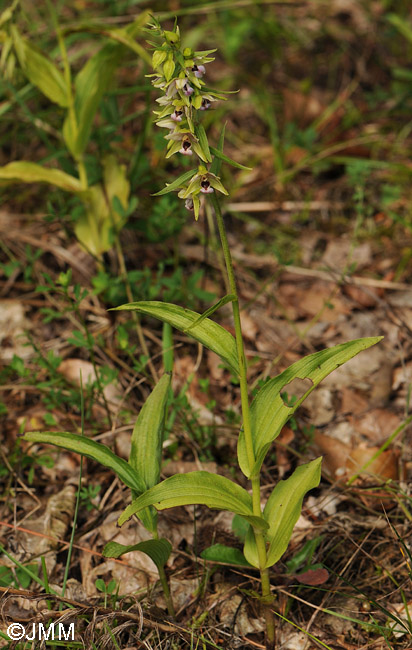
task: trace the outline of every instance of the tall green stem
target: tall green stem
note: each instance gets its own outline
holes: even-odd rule
[[[246,450],[249,466],[253,467],[255,463],[255,456],[251,426],[246,363],[241,325],[239,301],[232,259],[222,215],[217,197],[214,193],[212,197],[227,272],[230,291],[235,297],[232,304],[238,360],[240,369],[239,374],[243,423]],[[260,569],[262,596],[266,602],[265,611],[267,648],[273,648],[275,643],[275,627],[273,614],[270,609],[269,603],[271,596],[269,573],[267,568]],[[266,544],[263,534],[259,530],[254,529],[256,544],[260,566],[265,567],[267,559]],[[252,478],[252,488],[253,510],[255,516],[261,516],[260,489],[260,476]]]

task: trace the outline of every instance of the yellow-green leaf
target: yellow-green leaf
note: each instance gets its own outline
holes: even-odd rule
[[[146,400],[137,418],[132,435],[129,463],[140,476],[147,490],[157,484],[159,480],[164,427],[165,411],[171,380],[170,374],[164,374]]]
[[[82,193],[81,197],[85,207],[85,214],[80,217],[76,222],[75,227],[75,233],[80,243],[84,246],[86,250],[98,257],[103,253],[110,249],[112,245],[112,240],[111,236],[113,228],[110,217],[109,207],[103,190],[101,186],[97,184],[89,188],[86,192]]]
[[[120,165],[114,155],[108,155],[103,160],[103,171],[104,181],[107,197],[113,213],[115,225],[121,227],[126,219],[114,209],[113,200],[116,196],[125,212],[128,207],[130,188],[130,184],[126,176],[126,165]]]
[[[271,443],[278,435],[290,417],[319,383],[333,371],[356,355],[379,342],[384,337],[371,337],[350,341],[307,356],[296,362],[276,377],[268,381],[260,390],[252,402],[250,411],[255,461],[255,465],[250,467],[247,455],[243,430],[239,435],[238,444],[238,460],[243,473],[248,477],[256,476],[259,472],[265,456]],[[292,405],[286,405],[281,395],[287,385],[296,378],[311,380],[311,385],[301,398]]]
[[[293,529],[301,513],[303,498],[308,491],[318,486],[321,478],[321,457],[298,467],[288,479],[280,481],[273,490],[266,504],[263,515],[270,526],[264,537],[270,542],[266,567],[274,565],[281,557],[286,550],[292,535]]]
[[[64,76],[56,66],[42,53],[26,39],[22,37],[15,26],[11,26],[11,32],[16,53],[21,67],[28,80],[53,102],[66,109],[69,105],[69,91]]]
[[[76,453],[82,454],[111,469],[119,478],[124,484],[141,494],[146,489],[139,476],[129,463],[112,452],[108,447],[86,437],[67,432],[27,432],[22,439],[32,442],[55,445]]]
[[[133,545],[129,545],[127,546],[113,541],[106,544],[103,550],[103,556],[113,558],[118,558],[127,553],[137,551],[142,552],[151,558],[158,568],[162,568],[166,563],[171,553],[172,547],[169,541],[164,538],[143,541]]]
[[[122,526],[132,515],[149,506],[154,506],[157,510],[161,510],[177,506],[195,504],[203,504],[213,509],[226,510],[243,516],[252,526],[266,530],[269,526],[262,517],[253,516],[252,496],[239,485],[222,476],[203,471],[175,475],[154,486],[131,503],[119,518],[118,524]]]
[[[77,75],[75,79],[75,100],[74,104],[77,126],[74,132],[70,116],[67,115],[63,128],[63,134],[67,145],[74,156],[78,156],[83,153],[89,140],[93,120],[99,104],[103,96],[108,89],[114,73],[121,59],[123,50],[122,46],[116,43],[108,43],[91,57]]]
[[[80,181],[76,178],[60,170],[47,168],[35,163],[22,161],[14,161],[0,168],[0,181],[31,183],[42,182],[48,183],[69,192],[76,193],[83,191]]]
[[[208,318],[200,321],[198,325],[193,325],[196,320],[201,318],[201,315],[191,310],[169,303],[165,303],[157,301],[143,301],[125,304],[116,308],[116,310],[123,310],[136,311],[142,314],[154,317],[173,326],[183,332],[190,327],[189,333],[191,337],[198,341],[217,354],[228,364],[234,373],[239,374],[239,369],[236,344],[234,337],[224,328]]]

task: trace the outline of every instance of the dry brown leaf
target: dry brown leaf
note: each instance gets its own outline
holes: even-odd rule
[[[255,320],[251,316],[251,315],[244,311],[242,311],[241,315],[242,333],[245,339],[247,339],[254,342],[259,328]]]
[[[354,634],[354,622],[349,619],[357,619],[360,605],[359,601],[354,598],[345,597],[340,599],[335,599],[334,604],[334,611],[342,616],[336,616],[332,614],[324,614],[322,618],[325,625],[330,628],[334,635],[341,635]]]
[[[401,424],[401,419],[396,415],[386,409],[374,409],[366,413],[360,418],[356,417],[351,419],[356,430],[363,435],[376,444],[382,444],[395,430]]]
[[[308,585],[313,586],[323,584],[328,581],[329,575],[328,571],[324,568],[319,568],[315,569],[309,569],[303,573],[293,576],[299,583]]]
[[[343,292],[348,296],[356,303],[362,307],[366,308],[370,308],[376,305],[378,300],[382,294],[382,290],[372,287],[362,287],[355,285],[348,284],[343,286]]]
[[[363,444],[353,448],[349,445],[329,436],[316,432],[314,437],[314,441],[324,457],[322,467],[332,480],[347,480],[351,476],[360,472],[363,466],[370,461],[373,455],[379,451],[379,447],[367,447]],[[389,478],[396,480],[398,477],[398,458],[397,453],[391,449],[381,453],[366,469],[361,476],[372,475],[380,479],[385,480]]]
[[[276,458],[279,475],[280,480],[284,475],[290,469],[291,465],[291,456],[286,447],[291,444],[295,437],[294,431],[288,426],[284,426],[282,429],[280,434],[276,440]]]
[[[43,517],[45,532],[52,537],[61,540],[65,538],[66,531],[71,524],[74,513],[76,498],[76,489],[71,485],[67,485],[59,492],[50,497]],[[56,543],[51,542],[51,546],[55,548],[58,547]]]
[[[55,551],[57,544],[56,540],[64,540],[71,524],[75,506],[75,488],[71,485],[66,485],[63,489],[49,497],[44,511],[40,517],[31,517],[25,520],[24,527],[28,531],[16,529],[15,534],[15,543],[16,549],[22,549],[22,557],[18,551],[14,554],[17,559],[26,561],[32,556],[34,562],[41,563],[40,557],[44,556],[48,575],[50,577],[56,563],[56,555]],[[15,566],[4,555],[1,561],[7,566]],[[32,535],[29,531],[40,534]]]
[[[32,353],[31,347],[25,345],[27,342],[27,337],[23,332],[29,328],[30,324],[25,315],[23,304],[21,301],[7,300],[0,300],[0,359],[10,362],[14,355],[24,358],[28,358]]]
[[[365,412],[369,405],[368,400],[357,391],[353,390],[348,387],[343,387],[340,392],[341,401],[340,406],[340,412],[343,414],[349,414],[354,415]]]
[[[244,599],[244,597],[238,594],[232,594],[221,604],[220,611],[220,623],[224,626],[230,628],[234,627],[235,634],[242,636],[262,632],[265,628],[263,619],[252,618],[248,613],[247,605]]]
[[[412,360],[401,366],[394,369],[393,373],[392,390],[397,391],[405,385],[409,386],[412,382]]]
[[[176,577],[171,576],[170,581],[170,588],[173,599],[174,607],[178,610],[188,605],[196,596],[199,586],[199,578],[185,579],[180,576]]]
[[[365,391],[367,395],[369,406],[374,405],[381,407],[385,404],[389,397],[392,389],[392,359],[384,346],[380,344],[373,347],[355,357],[340,367],[323,380],[322,386],[339,390],[345,387]],[[351,330],[349,319],[345,321],[345,326],[339,325],[343,340],[349,340],[367,336],[377,335],[379,332],[376,323],[376,317],[374,317],[374,324],[370,326],[367,333],[361,330]]]
[[[407,608],[403,602],[389,604],[388,607],[393,614],[398,617],[405,622],[406,628],[400,624],[392,620],[389,623],[389,627],[391,628],[393,635],[397,638],[403,636],[408,633],[407,629],[409,626],[409,622],[412,616],[412,601],[407,603]]]
[[[374,460],[370,463],[364,473],[378,477],[380,479],[389,479],[396,480],[399,478],[398,467],[398,455],[395,450],[390,449],[383,452]],[[379,451],[380,447],[368,447],[362,445],[352,450],[347,461],[347,468],[350,474],[359,473],[363,466],[367,464],[375,453]]]
[[[308,642],[308,635],[302,632],[290,631],[284,629],[280,631],[280,638],[282,650],[315,650],[314,646],[310,645]]]
[[[314,282],[309,286],[304,285],[298,286],[295,284],[282,284],[279,289],[278,294],[289,319],[295,320],[303,318],[312,318],[320,314],[320,322],[335,322],[341,314],[347,314],[351,311],[349,305],[344,301],[340,295],[333,292],[330,285],[323,282]]]
[[[120,586],[120,593],[129,594],[146,587],[158,579],[158,572],[155,564],[148,556],[141,552],[136,551],[127,554],[120,559],[129,566],[110,558],[105,559],[96,567],[92,568],[86,564],[84,568],[88,570],[82,576],[83,587],[89,596],[96,593],[95,580],[99,577],[107,576],[114,579]],[[103,544],[114,541],[124,545],[133,545],[151,538],[149,533],[143,526],[133,521],[126,523],[120,530],[117,525],[117,520],[122,511],[116,511],[109,514],[102,525],[98,528],[99,538]]]
[[[92,362],[77,358],[67,358],[60,363],[58,370],[67,380],[79,386],[83,384],[84,388],[88,383],[92,383],[96,381],[96,377]],[[122,398],[122,393],[118,383],[114,381],[104,387],[103,391],[104,395],[110,406],[117,408]]]
[[[281,90],[284,98],[284,110],[286,121],[288,122],[292,121],[299,124],[299,126],[308,126],[323,113],[325,106],[316,95],[313,91],[307,95],[300,90],[285,87]]]
[[[320,386],[307,397],[305,401],[305,408],[309,411],[311,425],[322,426],[331,422],[335,416],[335,406],[333,397],[333,393],[330,389],[323,386]]]
[[[372,251],[369,242],[354,246],[350,237],[341,237],[339,238],[330,240],[322,257],[320,264],[321,268],[327,267],[335,271],[343,271],[347,268],[348,264],[356,264],[358,270],[370,265],[372,260]]]

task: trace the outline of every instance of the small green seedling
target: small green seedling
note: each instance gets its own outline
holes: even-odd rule
[[[203,77],[214,50],[197,52],[181,47],[179,30],[176,24],[173,31],[166,31],[153,19],[151,30],[163,43],[153,43],[153,85],[164,93],[158,100],[157,125],[167,130],[168,157],[177,153],[198,158],[198,165],[167,185],[158,196],[175,190],[198,220],[205,195],[212,200],[227,270],[229,293],[203,314],[169,303],[150,301],[128,303],[117,308],[156,318],[186,334],[218,355],[240,386],[243,425],[239,432],[237,455],[239,468],[250,482],[251,492],[226,477],[204,471],[197,471],[175,475],[159,483],[162,442],[161,431],[171,376],[164,374],[140,413],[133,435],[129,464],[102,445],[69,433],[27,433],[26,440],[55,444],[89,456],[114,470],[122,481],[131,488],[133,499],[119,519],[120,526],[136,514],[155,538],[146,549],[144,542],[132,547],[107,546],[104,554],[113,556],[131,550],[141,550],[149,554],[157,564],[164,588],[166,584],[161,572],[171,550],[168,541],[157,539],[157,510],[192,504],[202,504],[214,509],[226,510],[239,516],[243,524],[244,545],[243,554],[214,549],[216,559],[226,553],[224,561],[257,568],[261,577],[261,599],[265,610],[267,647],[271,649],[276,641],[269,570],[286,551],[306,493],[319,485],[321,474],[321,457],[297,467],[289,478],[278,482],[262,510],[260,478],[262,465],[272,444],[286,423],[316,386],[336,368],[379,341],[382,337],[363,338],[338,345],[306,356],[263,384],[250,404],[246,361],[241,326],[239,300],[232,261],[221,211],[216,192],[228,194],[219,177],[222,161],[242,168],[223,153],[224,128],[216,148],[211,147],[199,118],[202,110],[208,110],[213,102],[225,96],[206,87]],[[235,336],[210,318],[220,307],[228,302],[232,304]],[[300,398],[285,400],[289,385],[294,379],[309,380],[309,386]]]

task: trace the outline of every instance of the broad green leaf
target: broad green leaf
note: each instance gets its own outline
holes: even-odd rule
[[[116,197],[120,204],[119,210],[126,212],[129,202],[130,184],[126,176],[126,165],[120,165],[114,155],[108,155],[103,160],[103,176],[106,193],[109,204],[112,209],[112,214],[115,226],[121,228],[126,221],[127,217],[126,218],[114,208],[116,202],[114,200]]]
[[[151,196],[160,196],[175,190],[182,188],[188,180],[192,178],[197,171],[197,169],[193,169],[186,172],[180,176],[175,180],[160,191]]]
[[[123,483],[140,494],[145,491],[145,486],[135,470],[131,466],[128,462],[114,454],[109,448],[86,437],[66,432],[29,432],[24,435],[25,440],[38,443],[51,444],[88,457],[110,469],[116,474]]]
[[[118,524],[122,525],[132,516],[148,506],[153,505],[157,510],[161,510],[182,505],[201,504],[213,509],[225,510],[241,515],[253,526],[264,529],[268,527],[266,522],[262,517],[254,516],[253,512],[251,495],[239,485],[222,476],[203,471],[198,471],[175,475],[158,484],[140,496],[129,505],[119,518]]]
[[[140,32],[143,26],[147,23],[149,15],[148,11],[144,11],[130,24],[123,28],[116,28],[103,31],[105,35],[118,42],[130,49],[136,54],[142,58],[146,63],[151,64],[151,58],[147,51],[134,39]]]
[[[135,551],[139,551],[144,553],[150,557],[156,565],[158,569],[161,569],[166,563],[171,553],[172,547],[169,541],[163,538],[159,539],[146,540],[134,545],[126,546],[116,542],[110,542],[103,548],[103,554],[105,557],[118,558],[124,554]]]
[[[247,456],[244,435],[242,430],[238,442],[238,461],[243,473],[248,477],[253,477],[259,474],[261,466],[271,443],[276,439],[285,423],[317,385],[334,370],[364,350],[379,342],[383,337],[360,338],[307,356],[293,364],[280,374],[266,383],[260,390],[252,402],[250,411],[254,450],[256,461],[254,467],[250,467]],[[296,378],[310,380],[312,384],[302,397],[291,406],[287,406],[281,396],[286,386]]]
[[[230,367],[234,373],[239,374],[239,368],[235,338],[226,330],[221,326],[209,319],[205,319],[190,330],[190,336],[220,356]],[[125,304],[114,309],[119,310],[123,310],[136,311],[142,314],[154,317],[164,322],[168,323],[177,329],[183,332],[191,326],[200,316],[197,312],[169,303],[165,303],[158,301],[142,301]]]
[[[240,541],[244,542],[247,532],[249,528],[249,524],[239,515],[234,515],[232,522],[232,530],[234,534],[238,537]]]
[[[155,508],[150,506],[140,511],[137,516],[143,525],[153,536],[157,536],[158,524],[158,514]],[[134,499],[138,497],[139,495],[136,491],[132,490],[132,498]]]
[[[286,550],[292,535],[293,529],[301,513],[303,498],[308,491],[318,486],[321,478],[321,457],[298,467],[288,479],[279,481],[267,501],[264,511],[264,516],[269,525],[269,529],[265,535],[270,544],[267,556],[267,567],[274,565],[281,557]]]
[[[321,457],[297,468],[290,478],[277,484],[267,502],[264,511],[264,516],[269,525],[269,529],[265,533],[265,540],[270,543],[267,554],[267,561],[264,567],[260,566],[258,553],[253,528],[249,526],[244,545],[244,555],[248,562],[256,568],[263,569],[271,566],[277,562],[286,550],[292,534],[294,526],[301,512],[303,498],[307,491],[318,486],[320,479]]]
[[[309,540],[303,546],[290,560],[286,562],[287,572],[290,574],[295,574],[300,569],[307,570],[311,565],[312,557],[317,547],[324,537],[324,535],[320,535]]]
[[[69,115],[66,119],[63,128],[63,134],[67,145],[72,154],[76,157],[84,152],[88,143],[94,117],[103,96],[109,88],[116,69],[123,61],[127,46],[149,63],[151,58],[134,39],[141,29],[147,18],[147,12],[143,12],[133,23],[124,28],[104,30],[104,34],[114,41],[106,44],[95,54],[91,57],[77,75],[75,79],[75,100],[74,104],[76,119],[76,126],[72,122]],[[102,31],[100,26],[97,31]]]
[[[10,29],[16,53],[21,67],[28,80],[53,102],[62,107],[69,107],[69,94],[65,78],[58,68],[45,56],[26,39],[22,37],[16,27],[13,24]]]
[[[212,306],[200,315],[184,332],[185,334],[191,331],[192,328],[200,324],[204,320],[210,316],[216,311],[229,302],[233,302],[237,297],[233,294],[228,294],[225,296]]]
[[[171,374],[164,374],[155,387],[145,402],[138,416],[133,430],[129,463],[137,473],[143,482],[146,490],[159,483],[165,413],[165,409],[171,381]]]
[[[121,60],[123,48],[116,43],[108,43],[90,58],[75,78],[75,100],[74,105],[76,120],[75,129],[69,113],[67,116],[63,128],[63,136],[72,155],[76,157],[83,153],[88,143],[93,120],[101,99],[108,89],[115,71]]]
[[[259,556],[254,533],[253,528],[249,525],[245,540],[243,551],[245,557],[251,566],[253,566],[258,569],[263,568],[265,567],[260,567]]]
[[[245,170],[250,171],[252,168],[243,165],[226,156],[222,151],[213,147],[210,147],[210,151],[214,156],[236,168]]]
[[[204,559],[209,561],[242,566],[251,566],[239,549],[230,547],[219,543],[217,543],[203,550],[200,555]]]
[[[69,192],[76,193],[81,192],[82,188],[80,181],[76,178],[60,170],[47,168],[35,163],[22,161],[14,161],[0,168],[0,181],[7,181],[28,183],[45,182]]]
[[[78,219],[75,224],[75,233],[79,241],[86,249],[89,252],[97,257],[111,248],[113,243],[113,227],[108,204],[104,191],[101,185],[97,184],[91,187],[85,192],[82,193],[81,197],[85,207],[85,214]]]

